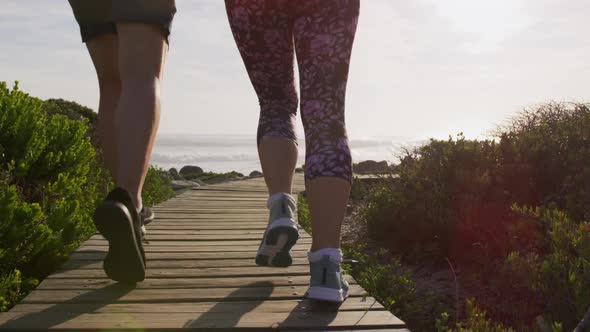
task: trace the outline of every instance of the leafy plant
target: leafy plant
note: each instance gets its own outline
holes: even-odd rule
[[[310,213],[309,206],[306,199],[305,192],[300,192],[297,198],[297,203],[298,223],[308,234],[312,234],[311,219]]]
[[[151,206],[167,200],[175,196],[175,193],[170,186],[170,179],[167,175],[167,172],[159,168],[153,166],[149,166],[144,183],[142,193],[142,198],[144,206]]]

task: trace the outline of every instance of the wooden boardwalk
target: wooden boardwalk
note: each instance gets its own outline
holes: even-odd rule
[[[44,280],[38,288],[7,313],[0,313],[0,331],[14,330],[21,331],[50,329],[76,331],[111,331],[116,330],[157,331],[217,329],[288,330],[320,331],[331,330],[404,331],[404,323],[387,311],[348,276],[351,296],[339,307],[311,302],[303,298],[309,279],[306,252],[310,245],[310,236],[301,230],[301,237],[294,249],[294,265],[288,268],[271,268],[255,266],[254,257],[267,222],[265,182],[260,178],[208,186],[188,191],[155,207],[156,219],[148,228],[146,249],[148,270],[146,280],[133,287],[111,282],[102,271],[102,260],[107,249],[105,240],[99,235],[95,235],[81,246],[61,269]],[[297,174],[295,184],[296,191],[303,190],[303,178]]]

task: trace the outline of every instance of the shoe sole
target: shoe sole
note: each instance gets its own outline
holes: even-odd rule
[[[348,291],[342,289],[338,289],[323,287],[313,286],[308,289],[305,297],[313,300],[325,302],[342,303],[348,296]]]
[[[292,265],[291,249],[296,243],[299,237],[299,234],[296,228],[287,226],[278,226],[268,230],[263,239],[263,241],[255,259],[256,264],[261,266],[286,267]]]
[[[97,209],[94,216],[94,222],[98,230],[109,243],[109,250],[103,264],[104,270],[108,277],[116,281],[128,283],[142,282],[145,278],[145,266],[140,247],[143,244],[137,242],[131,216],[127,208],[122,204],[118,202],[107,201],[102,203]]]

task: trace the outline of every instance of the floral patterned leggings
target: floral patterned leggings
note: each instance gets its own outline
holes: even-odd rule
[[[300,77],[301,115],[305,132],[306,145],[305,178],[309,180],[319,177],[338,177],[352,182],[352,163],[345,126],[345,94],[351,53],[359,12],[359,0],[225,0],[226,8],[232,32],[259,100],[261,110],[257,138],[259,145],[265,138],[279,136],[288,138],[296,143],[294,124],[298,103],[294,80],[294,52],[297,56]]]

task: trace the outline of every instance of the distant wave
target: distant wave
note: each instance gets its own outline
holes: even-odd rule
[[[244,173],[261,169],[258,159],[255,136],[245,135],[211,135],[161,134],[157,138],[151,160],[152,163],[166,169],[173,167],[178,168],[187,165],[197,165],[208,171],[222,172],[234,170]],[[402,153],[404,148],[409,148],[419,145],[422,141],[405,137],[366,137],[362,138],[351,138],[350,143],[353,160],[356,162],[364,160],[386,160],[390,162],[396,162],[398,157]],[[303,164],[305,147],[303,140],[299,140],[299,164]]]

